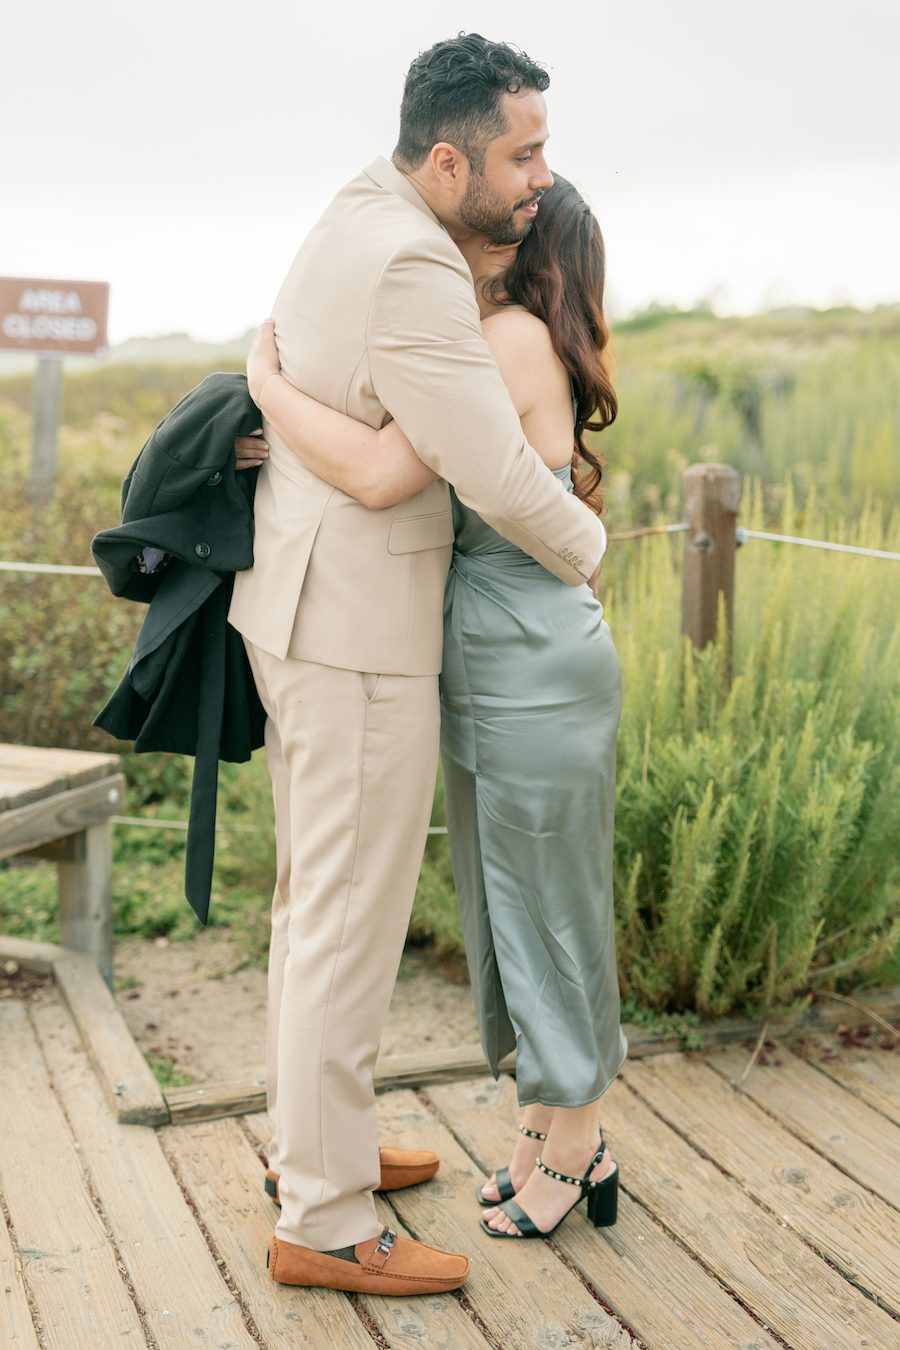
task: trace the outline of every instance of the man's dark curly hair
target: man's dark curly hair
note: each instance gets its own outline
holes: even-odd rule
[[[475,172],[482,172],[487,144],[505,131],[507,123],[501,101],[504,92],[515,93],[524,88],[543,92],[550,85],[548,72],[524,53],[508,44],[491,42],[476,33],[462,34],[436,44],[413,60],[406,77],[400,115],[400,133],[393,157],[399,168],[409,171],[419,167],[435,144],[446,140],[466,154]]]

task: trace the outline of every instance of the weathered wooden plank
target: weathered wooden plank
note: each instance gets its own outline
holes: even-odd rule
[[[22,1264],[15,1251],[10,1232],[0,1212],[0,1344],[7,1350],[39,1350],[39,1341],[30,1312],[22,1270]]]
[[[484,1074],[487,1066],[481,1046],[473,1043],[427,1051],[420,1050],[406,1055],[381,1056],[376,1064],[375,1083],[376,1093],[426,1085],[432,1082],[452,1081],[469,1078],[474,1074]],[[511,1069],[515,1064],[514,1054],[502,1061],[502,1068]]]
[[[659,1114],[671,1123],[681,1136],[737,1178],[745,1189],[837,1266],[857,1285],[875,1296],[885,1307],[900,1314],[900,1282],[897,1277],[897,1260],[900,1249],[900,1213],[835,1168],[734,1089],[702,1060],[681,1055],[659,1057],[626,1067],[625,1080]]]
[[[704,1159],[618,1080],[603,1096],[603,1128],[612,1153],[622,1168],[622,1186],[640,1203],[772,1330],[796,1350],[820,1350],[824,1347],[887,1349],[896,1343],[897,1324],[790,1231],[747,1196],[737,1182],[721,1174],[714,1164]]]
[[[145,1343],[138,1314],[119,1271],[114,1252],[92,1200],[69,1128],[49,1080],[39,1045],[28,1020],[26,1004],[15,1000],[0,1002],[0,1082],[14,1086],[14,1108],[3,1111],[0,1182],[16,1232],[25,1282],[40,1315],[47,1350]]]
[[[844,1047],[834,1037],[823,1035],[794,1044],[791,1048],[809,1063],[900,1126],[900,1044],[896,1044],[892,1050],[856,1046]]]
[[[488,1070],[480,1045],[465,1044],[406,1055],[383,1056],[377,1064],[375,1081],[378,1092],[482,1077]],[[266,1108],[264,1081],[262,1075],[255,1078],[170,1089],[166,1094],[173,1123],[252,1113]],[[867,1011],[819,1002],[794,1018],[768,1023],[767,1034],[774,1039],[797,1035],[798,1028],[825,1028],[842,1022],[854,1026],[866,1021]],[[761,1024],[743,1019],[725,1019],[696,1028],[706,1048],[755,1040]],[[679,1036],[649,1031],[644,1027],[625,1024],[629,1045],[629,1060],[650,1055],[678,1052],[683,1048]],[[869,1007],[888,1019],[900,1013],[900,987],[866,993]],[[515,1054],[502,1061],[503,1072],[514,1072]]]
[[[415,1237],[435,1246],[467,1253],[472,1261],[472,1270],[463,1291],[466,1300],[500,1346],[603,1346],[623,1350],[636,1344],[628,1330],[608,1314],[547,1243],[491,1240],[478,1229],[479,1210],[472,1193],[481,1173],[440,1119],[408,1091],[396,1091],[379,1098],[380,1135],[397,1146],[431,1148],[441,1156],[441,1170],[429,1183],[389,1193],[390,1203]]]
[[[65,781],[44,774],[0,766],[0,811],[14,810],[39,800],[57,790],[65,790]]]
[[[168,1110],[162,1093],[146,1061],[134,1042],[121,1014],[93,959],[86,954],[65,950],[65,954],[53,964],[55,979],[75,1021],[102,1085],[107,1094],[110,1107],[120,1123],[156,1125],[169,1122]]]
[[[168,1087],[164,1094],[171,1125],[188,1125],[256,1112],[265,1107],[266,1095],[264,1080],[260,1079],[210,1083],[183,1087]]]
[[[0,743],[0,775],[8,768],[43,775],[51,782],[60,781],[71,787],[118,773],[120,760],[118,756],[95,752],[4,743]]]
[[[871,1107],[785,1047],[780,1047],[776,1056],[765,1064],[757,1063],[739,1085],[740,1091],[762,1106],[806,1142],[825,1155],[843,1171],[895,1206],[900,1208],[900,1144],[896,1126]],[[745,1052],[728,1051],[711,1053],[708,1063],[731,1082],[742,1076],[748,1059]]]
[[[266,1265],[266,1253],[276,1213],[262,1189],[263,1170],[237,1121],[223,1119],[159,1131],[163,1148],[196,1207],[200,1219],[237,1284],[243,1300],[265,1344],[316,1347],[333,1346],[348,1350],[372,1350],[372,1341],[348,1297],[331,1291],[277,1285],[271,1280]]]
[[[179,1350],[193,1343],[218,1350],[255,1350],[256,1343],[245,1328],[239,1304],[228,1289],[163,1154],[156,1131],[148,1126],[118,1124],[107,1108],[104,1095],[59,992],[51,987],[32,1003],[32,1015],[51,1074],[80,1149],[80,1157],[101,1204],[113,1241],[128,1273],[147,1326],[160,1350]]]
[[[616,1313],[636,1334],[648,1350],[710,1350],[711,1345],[732,1350],[773,1350],[777,1343],[684,1250],[675,1243],[627,1193],[620,1193],[617,1224],[611,1229],[593,1230],[580,1206],[554,1235],[553,1241]],[[430,1088],[427,1095],[465,1149],[481,1162],[484,1177],[509,1161],[520,1116],[513,1080],[506,1077]],[[480,1213],[472,1196],[473,1213]]]
[[[120,774],[53,794],[47,798],[0,813],[0,857],[10,856],[62,837],[71,835],[106,820],[118,811],[124,798],[125,782]]]
[[[443,1294],[408,1298],[359,1296],[359,1303],[383,1332],[394,1350],[420,1350],[424,1346],[430,1350],[485,1350],[486,1343],[472,1318],[467,1315],[456,1298]],[[243,1118],[255,1142],[256,1152],[263,1152],[267,1146],[271,1132],[268,1114],[263,1112]],[[376,1196],[376,1205],[380,1219],[402,1236],[412,1236],[384,1197]],[[262,1191],[264,1172],[260,1166],[257,1184]],[[271,1213],[275,1217],[278,1211],[272,1206]]]
[[[23,969],[40,973],[51,973],[55,962],[65,954],[65,949],[56,944],[35,942],[6,935],[0,935],[0,962],[13,959]]]
[[[375,1075],[375,1090],[381,1092],[438,1081],[450,1081],[486,1072],[487,1067],[480,1045],[463,1045],[405,1055],[383,1056],[377,1063]],[[266,1105],[265,1079],[261,1076],[255,1079],[215,1083],[168,1089],[166,1097],[173,1124],[233,1115],[245,1115],[264,1110]],[[515,1061],[510,1056],[509,1065]]]

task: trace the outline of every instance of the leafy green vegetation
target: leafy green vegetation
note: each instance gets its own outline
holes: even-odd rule
[[[615,564],[624,573],[606,608],[623,667],[624,706],[620,732],[617,804],[616,893],[624,992],[659,1010],[695,1009],[705,1015],[789,1005],[817,982],[839,975],[854,982],[884,976],[900,935],[897,908],[900,863],[890,841],[898,836],[900,761],[897,714],[900,685],[900,578],[886,562],[748,543],[738,557],[734,680],[726,682],[724,643],[706,650],[697,660],[678,632],[681,546],[659,537],[642,541],[636,559]],[[822,520],[785,511],[784,525],[797,533],[820,537]],[[872,527],[856,536],[882,548],[886,538]],[[758,519],[750,500],[747,521]]]
[[[145,1052],[145,1058],[158,1083],[161,1088],[188,1086],[194,1081],[191,1075],[176,1069],[174,1063],[170,1058],[158,1056]]]
[[[623,668],[615,860],[619,965],[626,1016],[670,1029],[691,1044],[699,1017],[789,1009],[821,989],[892,983],[899,976],[900,813],[900,565],[749,540],[737,557],[734,677],[728,684],[722,644],[695,658],[680,634],[681,538],[656,537],[614,545],[604,566],[603,600]],[[898,550],[900,312],[887,310],[721,320],[707,313],[649,312],[614,333],[622,414],[602,439],[608,526],[613,530],[681,518],[683,467],[700,459],[734,463],[744,474],[742,525]],[[0,574],[0,740],[124,751],[129,815],[185,820],[192,763],[177,757],[132,755],[89,726],[126,666],[143,610],[112,599],[99,579]],[[30,516],[26,488],[30,387],[23,377],[0,382],[0,447],[7,458],[6,492],[0,507],[0,557],[84,564],[93,532],[117,522],[119,486],[148,432],[207,368],[108,366],[66,379],[60,492],[38,520]],[[212,923],[236,929],[248,961],[265,964],[273,873],[271,799],[264,757],[259,751],[247,766],[222,766]],[[197,923],[181,891],[184,833],[116,826],[115,907],[117,934],[190,936]],[[55,876],[48,863],[0,865],[0,930],[52,942],[57,935]],[[409,940],[459,951],[462,945],[445,837],[435,836],[426,847]],[[444,819],[439,783],[432,821]]]

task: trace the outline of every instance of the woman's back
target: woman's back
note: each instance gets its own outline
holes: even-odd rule
[[[504,306],[484,319],[483,332],[516,408],[526,438],[552,470],[571,464],[574,445],[574,419],[570,376],[553,347],[548,327],[543,321],[520,306]]]

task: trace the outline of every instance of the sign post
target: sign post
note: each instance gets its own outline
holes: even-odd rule
[[[48,502],[54,491],[58,459],[58,429],[62,376],[62,360],[65,354],[102,354],[107,348],[108,283],[12,278],[0,278],[0,349],[37,352],[38,359],[34,382],[32,455],[30,487],[33,508],[37,510]]]
[[[58,466],[58,442],[57,438],[62,378],[62,357],[42,354],[38,357],[33,386],[33,430],[30,475],[30,497],[33,511],[37,512],[48,503],[54,492]]]

